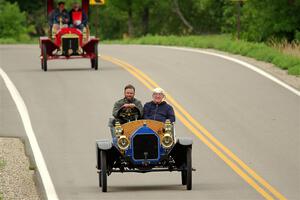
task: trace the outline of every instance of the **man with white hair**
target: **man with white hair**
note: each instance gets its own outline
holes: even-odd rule
[[[167,103],[164,99],[165,99],[165,93],[163,89],[161,88],[156,88],[153,90],[152,99],[154,99],[150,102],[147,102],[144,106],[143,111],[144,115],[144,119],[150,119],[159,121],[164,122],[168,119],[172,122],[175,122],[175,116],[174,111],[172,106]]]

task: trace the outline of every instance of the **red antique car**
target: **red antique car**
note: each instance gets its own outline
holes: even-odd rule
[[[42,70],[47,71],[47,61],[55,59],[66,59],[87,58],[91,60],[91,68],[98,70],[98,45],[99,39],[89,35],[89,27],[85,26],[82,30],[72,27],[67,27],[62,25],[61,18],[60,20],[59,28],[55,29],[52,27],[49,32],[49,36],[40,37],[39,43],[41,51],[41,57],[40,55],[41,62],[41,66]],[[55,8],[54,0],[47,0],[47,15],[48,17]],[[89,0],[82,0],[82,9],[87,15],[89,7]]]

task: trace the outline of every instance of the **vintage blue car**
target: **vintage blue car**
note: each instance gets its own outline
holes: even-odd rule
[[[130,121],[137,118],[127,112],[125,113],[121,112],[119,114],[129,118],[128,122],[123,124],[116,122],[112,128],[112,140],[105,139],[96,141],[97,168],[99,176],[99,185],[102,189],[102,192],[107,192],[107,177],[113,172],[136,172],[141,173],[163,171],[176,171],[181,172],[181,179],[182,185],[186,185],[187,190],[192,190],[192,139],[188,138],[182,138],[176,137],[174,125],[168,120],[164,123],[158,121],[141,119]]]

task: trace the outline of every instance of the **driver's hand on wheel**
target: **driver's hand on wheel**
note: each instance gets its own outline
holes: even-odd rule
[[[134,108],[135,106],[135,104],[131,103],[129,104],[125,104],[121,107],[126,108]]]

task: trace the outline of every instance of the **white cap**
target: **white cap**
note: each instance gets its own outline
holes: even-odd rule
[[[165,95],[165,91],[161,88],[156,88],[154,89],[153,90],[153,94],[156,93]]]

